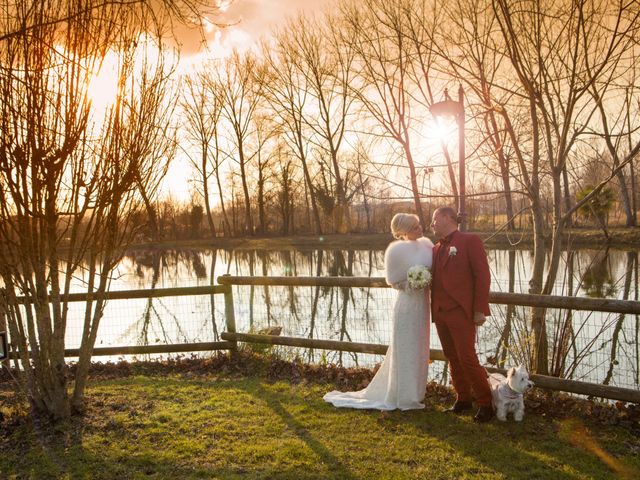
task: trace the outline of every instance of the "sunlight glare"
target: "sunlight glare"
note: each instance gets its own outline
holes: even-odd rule
[[[92,104],[94,110],[98,116],[102,116],[115,100],[118,92],[118,57],[117,52],[109,51],[106,55],[98,71],[92,77],[89,83],[87,92]]]
[[[443,143],[447,144],[452,140],[456,139],[456,123],[452,120],[438,118],[429,125],[426,132],[425,135],[429,140],[438,144]]]

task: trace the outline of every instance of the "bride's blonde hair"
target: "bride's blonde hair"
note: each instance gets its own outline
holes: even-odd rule
[[[391,232],[396,239],[400,239],[415,227],[415,226],[420,224],[419,218],[416,214],[398,213],[392,218],[391,223]]]

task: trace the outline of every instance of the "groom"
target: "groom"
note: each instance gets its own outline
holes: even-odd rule
[[[459,232],[456,211],[450,207],[441,207],[434,212],[431,227],[439,241],[433,248],[433,258],[431,294],[432,318],[436,326],[444,354],[450,363],[451,380],[457,395],[456,403],[446,411],[458,414],[472,408],[472,390],[479,408],[474,418],[476,422],[488,422],[493,416],[492,398],[486,370],[480,365],[475,349],[476,329],[486,321],[485,316],[490,315],[488,300],[490,283],[490,275],[487,257],[482,241],[477,235]]]

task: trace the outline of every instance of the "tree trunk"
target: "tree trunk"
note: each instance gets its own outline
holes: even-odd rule
[[[509,167],[509,162],[504,153],[503,144],[500,137],[501,131],[498,126],[495,113],[492,109],[487,112],[488,122],[485,122],[487,126],[487,130],[490,132],[489,137],[497,156],[503,186],[505,202],[505,211],[507,218],[507,231],[515,231],[513,202],[510,181],[511,173]],[[452,169],[450,159],[447,162],[450,167],[450,175],[453,171],[453,167]],[[487,106],[491,105],[489,98],[486,98]],[[494,219],[495,222],[495,214]]]
[[[360,187],[362,193],[363,199],[363,205],[365,210],[366,218],[366,231],[371,234],[371,215],[366,193],[365,188],[364,181],[362,175],[362,170],[361,166],[360,159],[358,159],[358,172]]]
[[[225,236],[230,236],[232,233],[231,225],[230,224],[225,206],[224,196],[219,173],[219,168],[216,168],[216,178],[219,194],[221,208],[223,219],[223,231]]]
[[[212,214],[209,197],[209,191],[207,171],[207,163],[206,146],[202,146],[203,153],[202,154],[202,160],[201,165],[203,184],[203,194],[205,206],[205,210],[208,224],[210,229],[211,236],[215,238],[217,235],[216,229]]]
[[[571,195],[570,191],[568,174],[566,166],[566,161],[562,171],[562,175],[564,191],[564,201],[565,211],[570,211],[572,206]],[[566,219],[566,227],[571,227],[573,224],[571,215]]]
[[[629,164],[630,170],[631,192],[632,222],[631,226],[638,226],[637,215],[637,187],[636,178],[634,170],[634,159]]]
[[[157,242],[161,240],[161,232],[159,226],[157,214],[155,207],[152,203],[145,191],[144,188],[139,188],[139,191],[144,203],[148,218],[149,226],[149,231],[153,240]],[[139,187],[143,184],[139,181]]]
[[[616,178],[617,178],[621,196],[622,204],[626,219],[625,224],[627,226],[635,226],[635,216],[632,208],[631,201],[629,193],[629,189],[627,188],[626,179],[624,173],[622,169],[618,169],[616,174]],[[617,160],[614,164],[614,168],[618,168],[618,163]]]
[[[311,211],[315,227],[315,234],[322,235],[322,227],[319,210],[315,196],[315,192],[307,165],[306,158],[302,162],[304,178],[312,208]]]
[[[251,213],[251,204],[245,168],[245,158],[240,136],[238,136],[239,148],[241,182],[244,198],[245,219],[244,232],[250,235],[255,235]]]
[[[532,274],[531,274],[529,294],[540,294],[542,289],[546,249],[544,239],[544,213],[539,201],[532,200],[531,205],[534,235],[534,254]],[[546,309],[538,307],[532,307],[531,312],[531,322],[534,338],[534,342],[532,350],[531,369],[534,373],[545,374],[548,370],[548,348],[545,319]]]
[[[259,169],[257,200],[258,204],[258,221],[259,219],[258,233],[262,235],[266,233],[266,214],[265,210],[264,187],[264,175],[261,166]]]
[[[420,193],[417,181],[417,174],[414,161],[412,155],[408,141],[402,142],[410,172],[410,179],[416,213],[419,218],[423,231],[427,230],[430,223],[430,219],[425,219],[422,207]]]

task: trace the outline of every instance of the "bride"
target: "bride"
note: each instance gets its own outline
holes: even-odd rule
[[[431,268],[433,243],[422,235],[422,228],[417,215],[399,213],[394,216],[391,223],[391,231],[397,240],[390,244],[385,253],[386,282],[399,291],[393,310],[392,337],[384,361],[369,385],[363,390],[352,392],[331,391],[322,398],[337,407],[386,410],[400,409],[405,410],[424,408],[423,400],[426,388],[429,358],[430,308],[428,288],[416,290],[410,288],[407,281],[407,272],[412,266],[423,265]]]

